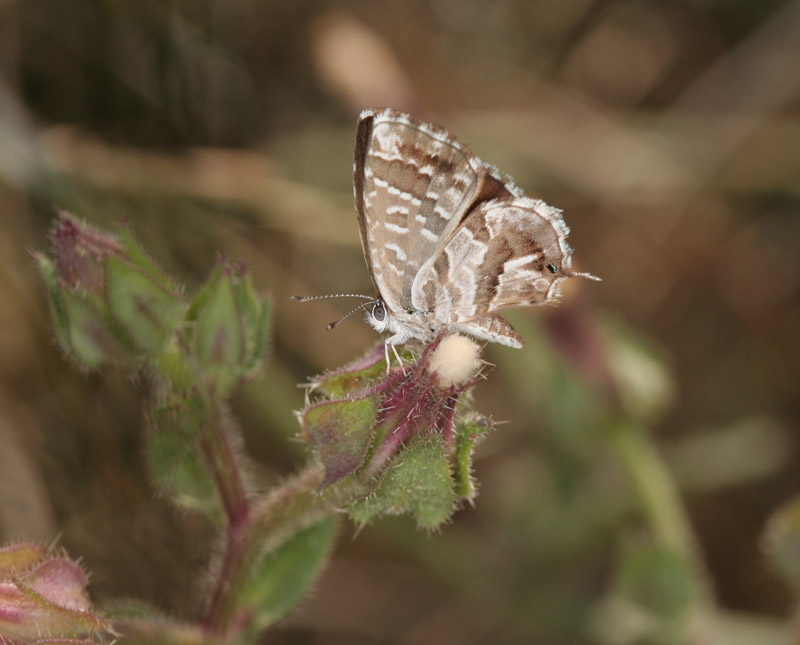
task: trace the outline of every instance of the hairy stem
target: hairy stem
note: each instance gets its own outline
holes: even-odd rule
[[[217,401],[213,401],[212,418],[213,422],[206,430],[201,439],[201,447],[213,474],[227,519],[229,528],[235,528],[247,523],[250,511],[249,505],[242,474],[241,465],[237,459],[231,440],[230,422],[225,412]]]
[[[227,520],[227,526],[225,548],[218,574],[206,615],[205,625],[214,627],[213,617],[217,612],[230,590],[229,580],[232,572],[237,568],[243,552],[242,545],[250,531],[251,514],[240,467],[235,455],[228,426],[228,421],[218,402],[213,402],[214,407],[212,417],[214,421],[206,430],[201,439],[202,450],[212,472]]]
[[[275,549],[293,535],[324,517],[336,512],[338,503],[360,490],[361,485],[355,481],[346,480],[320,492],[319,487],[324,477],[324,470],[319,464],[312,464],[289,479],[277,488],[252,510],[247,523],[237,532],[229,535],[212,600],[207,610],[204,623],[210,631],[224,632],[232,629],[242,617],[236,615],[238,595],[246,583],[247,577],[254,564],[267,553]]]

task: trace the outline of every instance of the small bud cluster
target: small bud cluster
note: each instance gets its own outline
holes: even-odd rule
[[[461,499],[471,499],[474,495],[469,464],[473,443],[491,427],[491,422],[469,411],[461,399],[473,384],[481,366],[478,348],[471,340],[459,335],[442,335],[425,348],[419,358],[408,364],[387,370],[384,348],[381,344],[365,357],[341,369],[325,375],[312,384],[312,391],[325,397],[299,413],[304,438],[313,446],[325,468],[324,488],[347,478],[359,480],[367,491],[351,505],[349,510],[356,520],[363,523],[382,513],[412,512],[421,526],[432,528],[446,520]]]
[[[53,258],[37,253],[39,268],[48,288],[57,337],[62,349],[84,369],[94,369],[105,363],[133,363],[160,355],[181,323],[186,306],[173,284],[138,247],[127,229],[121,229],[118,236],[102,232],[66,213],[61,214],[51,233]]]
[[[113,233],[100,230],[67,213],[61,213],[51,232],[51,255],[35,254],[47,288],[57,338],[63,351],[84,370],[94,370],[109,362],[136,371],[145,370],[154,384],[153,408],[149,412],[148,456],[151,474],[164,493],[182,506],[206,511],[213,515],[219,513],[211,454],[221,448],[210,445],[212,434],[204,432],[210,427],[225,428],[232,426],[226,400],[238,384],[260,372],[266,354],[270,309],[269,300],[255,291],[250,276],[242,266],[221,262],[194,296],[190,297],[151,260],[124,225]],[[220,430],[232,443],[236,441]]]
[[[116,363],[135,368],[150,361],[177,389],[199,384],[228,394],[234,385],[259,369],[266,349],[269,312],[269,302],[255,292],[250,277],[243,268],[222,263],[193,299],[187,299],[179,288],[142,250],[126,227],[120,227],[116,234],[101,231],[62,211],[51,233],[52,257],[37,253],[36,259],[48,289],[57,337],[62,349],[84,369],[93,369],[105,363]],[[196,383],[192,375],[204,371],[203,383]]]

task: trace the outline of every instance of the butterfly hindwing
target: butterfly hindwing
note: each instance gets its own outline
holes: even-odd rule
[[[508,336],[509,344],[516,346],[516,332],[510,332],[494,318],[478,320],[504,307],[543,304],[558,298],[560,282],[570,276],[570,250],[566,242],[567,230],[559,211],[538,200],[521,197],[504,200],[491,200],[479,203],[467,216],[435,259],[423,289],[427,296],[425,305],[429,308],[434,318],[443,325],[462,326],[470,322],[484,330],[487,336]]]

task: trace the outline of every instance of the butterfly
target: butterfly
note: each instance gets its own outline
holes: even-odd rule
[[[569,231],[558,209],[524,195],[512,180],[478,158],[444,127],[415,120],[410,115],[390,109],[374,109],[361,112],[357,128],[354,159],[354,192],[362,249],[378,298],[368,304],[367,322],[380,333],[388,332],[387,348],[415,339],[428,344],[443,330],[463,333],[480,339],[521,349],[524,342],[516,330],[496,312],[506,307],[546,304],[558,299],[560,282],[575,276],[598,279],[589,274],[571,272],[571,250],[566,240]]]

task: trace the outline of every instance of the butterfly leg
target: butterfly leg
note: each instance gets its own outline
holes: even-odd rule
[[[391,345],[394,355],[398,362],[404,375],[406,374],[404,365],[402,360],[396,348],[396,347],[395,343]]]
[[[390,366],[389,347],[391,346],[394,355],[405,376],[405,370],[403,362],[396,348],[396,344],[387,341],[384,345],[385,350],[386,372],[388,376],[390,370]]]

